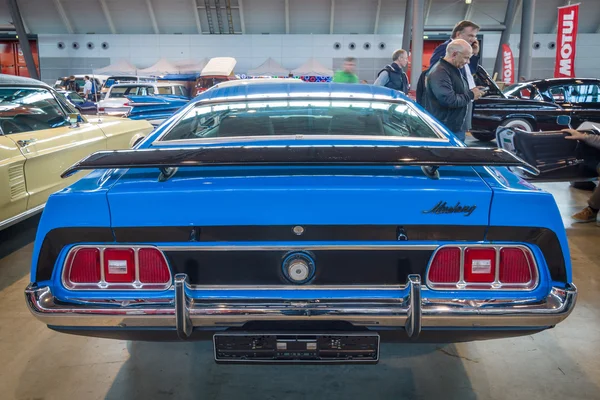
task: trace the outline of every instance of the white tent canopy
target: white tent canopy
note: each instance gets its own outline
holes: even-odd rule
[[[197,73],[201,72],[206,65],[207,61],[205,58],[199,61],[195,60],[181,60],[174,63],[179,69],[179,73],[185,74],[188,73]]]
[[[267,75],[272,76],[288,76],[290,70],[284,69],[281,65],[271,58],[269,57],[266,61],[257,68],[248,70],[248,75],[257,76]]]
[[[227,76],[231,75],[237,62],[236,58],[228,57],[214,57],[216,58],[211,58],[201,72],[201,76]]]
[[[137,75],[137,68],[133,65],[126,59],[121,59],[116,62],[105,67],[93,70],[94,74],[105,75],[117,75],[121,74],[130,75]]]
[[[143,69],[139,69],[138,72],[141,75],[157,75],[177,74],[180,72],[179,67],[175,65],[167,60],[163,58],[161,58],[153,65],[147,68]]]
[[[309,76],[333,76],[333,71],[327,68],[321,64],[314,58],[310,58],[309,60],[299,67],[291,71],[294,75]]]

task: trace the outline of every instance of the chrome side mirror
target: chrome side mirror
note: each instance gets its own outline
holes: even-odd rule
[[[69,117],[70,128],[77,128],[80,126],[79,123],[82,120],[80,114],[76,113],[71,113],[70,112]]]
[[[570,126],[571,122],[571,117],[567,115],[560,115],[562,116],[558,116],[556,120],[557,124],[563,126]]]

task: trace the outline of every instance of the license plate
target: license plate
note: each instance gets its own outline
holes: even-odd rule
[[[259,362],[263,363],[292,362],[329,363],[377,363],[379,359],[379,334],[370,332],[350,333],[267,333],[238,332],[234,333],[217,333],[213,337],[215,361],[219,363],[246,363]]]

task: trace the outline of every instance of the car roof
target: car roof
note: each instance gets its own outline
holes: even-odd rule
[[[179,86],[183,86],[182,84],[178,83],[167,83],[163,82],[159,83],[155,82],[129,82],[125,83],[120,83],[112,85],[111,88],[118,87],[162,87]]]
[[[216,84],[211,88],[218,88],[239,86],[246,85],[255,85],[264,83],[268,84],[285,83],[307,83],[297,78],[256,78],[254,79],[239,79],[226,81]]]
[[[41,81],[30,78],[11,75],[5,74],[0,74],[0,85],[14,85],[33,86],[37,86],[49,88],[50,86],[45,83]]]
[[[532,80],[522,82],[518,82],[524,84],[544,85],[567,84],[572,84],[593,83],[600,84],[600,79],[592,78],[550,78],[546,79]]]
[[[401,92],[381,86],[362,84],[320,83],[310,83],[306,82],[302,84],[285,80],[278,82],[270,83],[265,80],[261,82],[246,83],[240,82],[236,85],[230,85],[223,87],[218,87],[218,85],[202,93],[194,99],[194,102],[217,100],[225,98],[248,99],[274,98],[289,97],[322,97],[338,98],[346,100],[350,99],[363,100],[374,99],[391,100],[396,99],[411,100]]]

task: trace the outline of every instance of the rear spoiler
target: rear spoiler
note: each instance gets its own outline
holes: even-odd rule
[[[192,148],[138,149],[129,150],[101,151],[92,154],[67,169],[60,177],[65,178],[79,171],[84,170],[125,168],[160,168],[164,179],[172,176],[178,167],[249,166],[379,166],[383,165],[398,166],[421,166],[425,174],[434,179],[439,177],[437,169],[441,166],[494,166],[519,167],[534,175],[539,175],[539,170],[513,154],[503,149],[495,148],[413,146],[341,146],[332,145],[328,146],[228,146]]]

